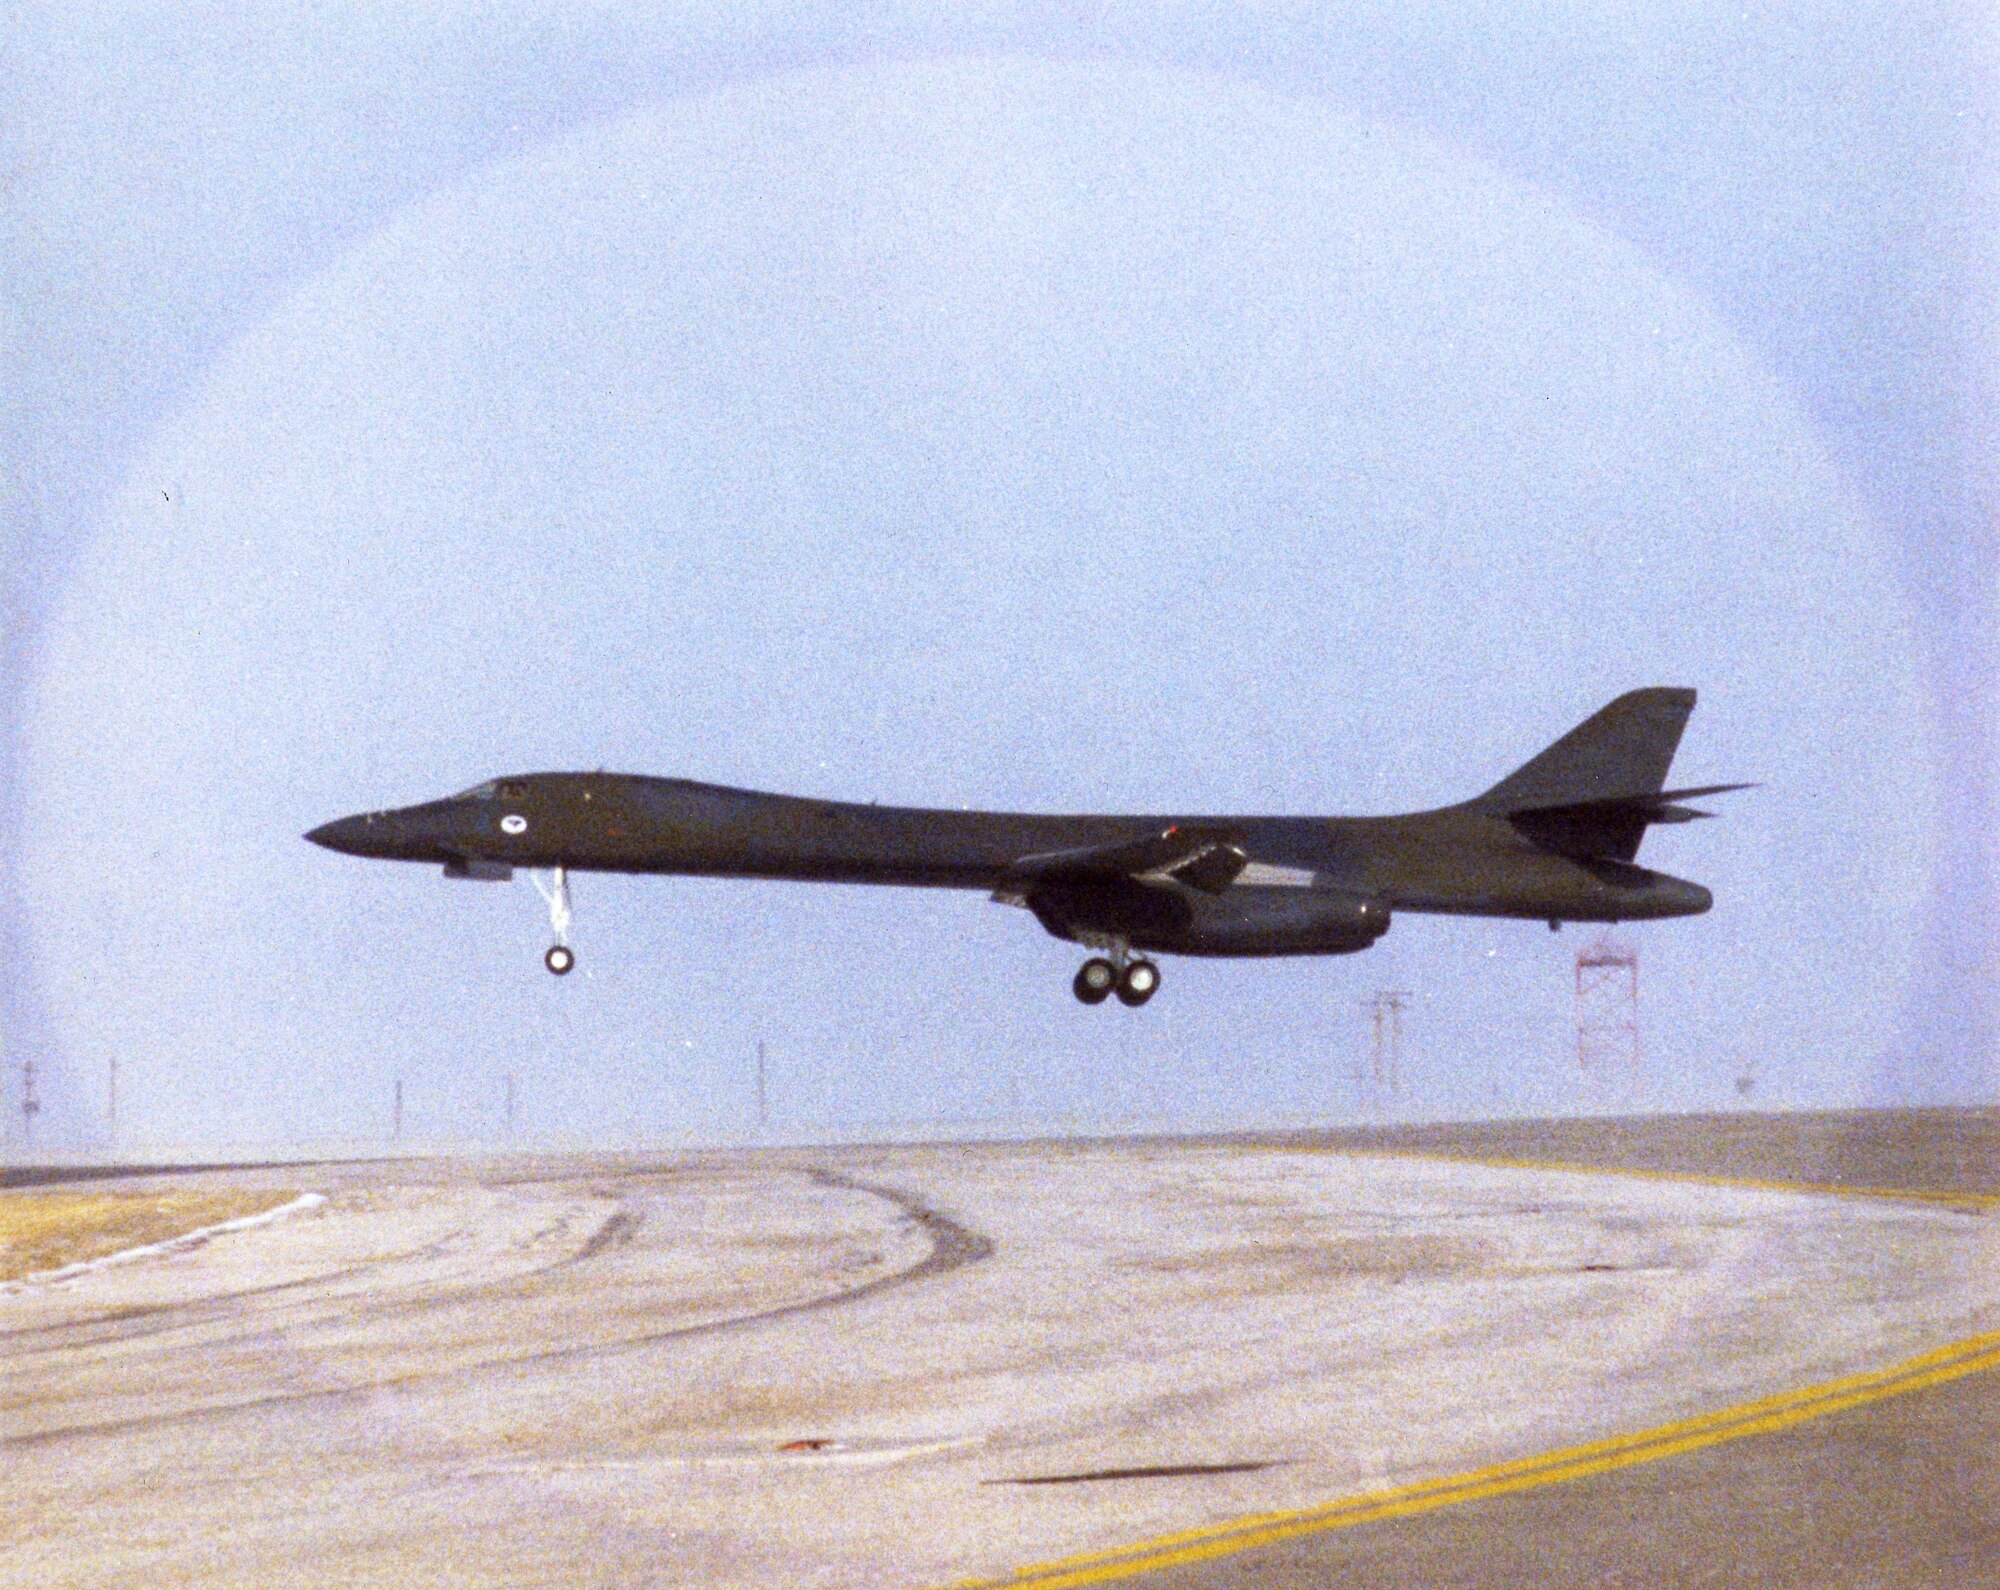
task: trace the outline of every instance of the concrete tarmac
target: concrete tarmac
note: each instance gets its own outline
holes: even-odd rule
[[[1509,1590],[1516,1586],[1759,1585],[1781,1590],[2000,1585],[2000,1372],[1988,1370],[1831,1414],[1804,1424],[1610,1473],[1150,1574],[1134,1582],[1162,1587],[1378,1587],[1382,1590]],[[2000,1110],[1913,1110],[1490,1123],[1372,1129],[1309,1135],[1318,1145],[1557,1161],[1667,1173],[1783,1180],[1848,1187],[2000,1195]]]
[[[1534,1160],[1713,1153],[1728,1131],[1673,1123],[1464,1129],[1458,1137],[1005,1145],[200,1170],[171,1183],[319,1192],[324,1205],[186,1251],[0,1295],[0,1583],[928,1585],[982,1577],[1050,1585],[1130,1579],[1182,1584],[1928,1582],[1824,1576],[1852,1564],[1885,1510],[1848,1507],[1842,1446],[1877,1431],[1883,1485],[1929,1487],[1901,1510],[1956,1583],[1991,1557],[1992,1471],[1983,1453],[1936,1444],[1978,1377],[1610,1474],[1243,1549],[1178,1566],[1134,1562],[1130,1547],[1510,1464],[1872,1369],[2000,1328],[1996,1219],[1983,1208],[1406,1157],[1381,1148]],[[1768,1562],[1675,1502],[1851,1515],[1848,1547],[1810,1522]],[[1797,1146],[1816,1126],[1769,1118],[1771,1154],[1692,1168],[1818,1182],[1828,1161]],[[1859,1187],[1922,1160],[1859,1151],[1859,1121],[1842,1178]],[[1971,1186],[1977,1142],[1955,1149],[1959,1188]]]

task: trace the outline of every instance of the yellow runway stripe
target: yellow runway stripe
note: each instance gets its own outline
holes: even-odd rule
[[[2000,1330],[1961,1340],[1882,1368],[1776,1394],[1659,1426],[1384,1491],[1362,1493],[1304,1508],[1249,1516],[1113,1548],[1027,1566],[1001,1577],[959,1581],[950,1590],[1073,1590],[1214,1559],[1313,1535],[1572,1481],[1788,1428],[1838,1412],[2000,1367]],[[1514,1169],[1608,1175],[1760,1190],[1892,1199],[1980,1208],[2000,1206],[2000,1195],[1826,1185],[1502,1158],[1396,1151],[1303,1149],[1368,1157],[1406,1158]]]
[[[1214,1559],[1318,1533],[1419,1514],[1445,1507],[1588,1477],[1790,1427],[1840,1411],[2000,1367],[2000,1332],[1968,1338],[1882,1370],[1808,1387],[1655,1428],[1386,1491],[1359,1494],[1304,1509],[1256,1516],[1104,1551],[1021,1568],[1002,1578],[961,1581],[954,1590],[1067,1590]]]

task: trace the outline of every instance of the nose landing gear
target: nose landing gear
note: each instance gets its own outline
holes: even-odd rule
[[[551,884],[544,885],[539,875],[531,872],[530,879],[548,907],[555,942],[544,955],[544,965],[550,973],[559,976],[567,975],[573,968],[577,959],[566,943],[567,934],[572,918],[571,898],[566,869],[558,867],[553,870]]]
[[[1108,949],[1110,958],[1100,955],[1086,960],[1074,979],[1073,990],[1077,999],[1088,1006],[1101,1004],[1114,993],[1122,1004],[1131,1009],[1144,1005],[1160,986],[1160,974],[1156,965],[1143,957],[1133,959],[1125,940],[1113,938],[1090,947]]]

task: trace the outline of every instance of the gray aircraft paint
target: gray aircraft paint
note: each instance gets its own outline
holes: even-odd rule
[[[1638,841],[1648,823],[1704,817],[1660,792],[1695,699],[1693,690],[1654,688],[1626,693],[1473,801],[1435,811],[1384,818],[1241,816],[1048,816],[883,807],[743,791],[684,780],[601,773],[537,773],[498,779],[443,801],[333,820],[306,837],[348,855],[443,865],[451,877],[501,876],[514,867],[984,890],[1028,909],[1056,936],[1111,950],[1122,971],[1128,950],[1229,957],[1352,953],[1373,946],[1398,911],[1604,923],[1699,914],[1712,904],[1707,889],[1634,865]],[[561,918],[550,970],[570,970]]]

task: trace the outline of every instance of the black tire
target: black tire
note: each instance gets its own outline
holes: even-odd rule
[[[545,966],[550,973],[559,976],[567,975],[575,966],[575,956],[568,947],[561,945],[554,945],[546,953],[544,959]]]
[[[1156,964],[1144,959],[1137,959],[1129,962],[1118,982],[1116,991],[1119,1000],[1128,1007],[1142,1006],[1157,992],[1160,982],[1160,975]]]
[[[1092,1006],[1103,1003],[1118,985],[1118,971],[1108,959],[1093,957],[1085,962],[1076,975],[1073,985],[1073,990],[1078,1000]]]

